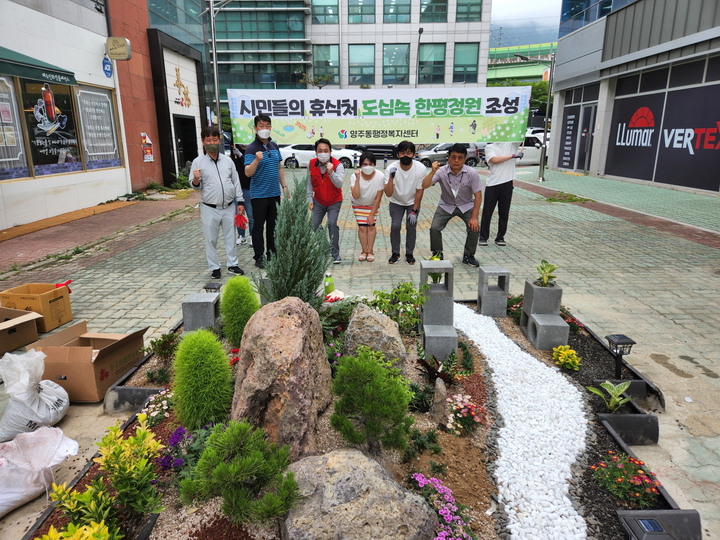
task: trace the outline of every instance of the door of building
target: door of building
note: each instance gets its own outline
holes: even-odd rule
[[[185,168],[187,162],[195,159],[198,155],[198,137],[196,127],[195,118],[190,116],[173,115],[173,123],[175,138],[176,157],[177,161],[176,166],[178,172]]]
[[[579,137],[577,147],[576,169],[585,172],[589,169],[590,165],[591,156],[594,132],[594,128],[597,103],[582,105],[580,117],[580,122]]]

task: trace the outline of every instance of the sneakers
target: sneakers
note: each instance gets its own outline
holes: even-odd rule
[[[498,246],[503,247],[507,246],[506,242],[503,240],[495,240],[495,244]]]
[[[392,253],[392,256],[389,258],[388,263],[390,264],[394,264],[398,261],[400,256],[399,253]]]
[[[244,275],[244,272],[240,267],[236,266],[231,266],[233,267],[228,267],[228,272],[232,274],[241,276]]]
[[[247,241],[245,237],[238,237],[238,238],[236,242],[236,246],[238,246],[243,245],[247,243]]]
[[[482,247],[488,246],[488,242],[489,241],[480,239],[478,243],[479,246],[484,246]]]
[[[463,264],[467,264],[474,267],[479,267],[479,262],[471,255],[464,255],[463,258],[462,262]]]
[[[333,264],[341,264],[342,261],[340,257],[339,256],[335,258],[334,257]]]
[[[412,265],[414,265],[416,261],[413,255],[411,254],[406,254],[406,260],[407,264]]]
[[[214,270],[211,273],[211,277],[214,279],[220,279],[221,277],[221,271],[219,268]]]
[[[261,259],[257,259],[255,262],[255,266],[260,269],[264,269],[265,267],[264,261]]]

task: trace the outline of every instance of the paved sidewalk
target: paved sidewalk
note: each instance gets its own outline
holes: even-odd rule
[[[535,267],[542,258],[560,266],[557,280],[564,290],[563,302],[599,335],[624,332],[638,342],[628,360],[663,389],[668,410],[660,416],[660,444],[632,449],[651,464],[681,507],[699,510],[707,538],[720,538],[720,436],[718,390],[720,383],[720,348],[717,328],[720,324],[720,234],[720,197],[548,171],[546,183],[536,184],[537,168],[520,169],[510,216],[507,247],[479,247],[476,255],[481,265],[506,267],[511,273],[511,293],[522,294],[524,279],[535,276]],[[58,242],[41,247],[46,238],[64,238],[63,250],[103,241],[71,259],[22,272],[0,275],[2,289],[29,282],[55,282],[73,279],[72,305],[76,321],[86,319],[91,331],[125,332],[150,325],[146,339],[157,337],[181,318],[181,301],[209,281],[198,210],[174,200],[178,214],[162,222],[158,217],[131,219],[124,209],[93,216],[93,227],[68,224],[66,232],[47,230],[0,243],[0,273],[6,266],[6,249],[17,239],[28,253],[58,253]],[[385,199],[379,217],[374,263],[356,261],[360,253],[356,224],[348,201],[344,202],[340,215],[342,265],[331,266],[337,288],[348,294],[372,295],[373,289],[388,289],[403,280],[419,281],[419,265],[389,264],[389,218]],[[477,294],[477,270],[461,263],[465,231],[460,220],[452,220],[443,234],[446,258],[455,264],[455,299],[474,300]],[[427,189],[419,219],[416,259],[430,256],[428,229],[438,200],[439,187]],[[44,501],[38,500],[0,519],[0,538],[20,530],[15,523],[31,523]],[[570,192],[599,202],[584,204],[549,203],[542,194],[550,190]],[[238,247],[240,266],[253,271],[251,247]],[[151,226],[132,227],[149,219],[158,220]],[[122,234],[99,233],[113,228],[126,230]],[[305,172],[289,171],[288,177]]]

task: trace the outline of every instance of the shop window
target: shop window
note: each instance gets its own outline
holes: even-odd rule
[[[22,118],[18,107],[12,76],[0,75],[0,180],[30,177],[30,173],[24,148],[24,142],[22,130]]]
[[[626,77],[618,78],[616,86],[616,96],[620,96],[634,94],[638,93],[638,87],[640,76],[638,75],[634,75]]]
[[[456,22],[478,22],[482,20],[482,0],[457,0]]]
[[[117,167],[121,165],[116,131],[113,98],[110,90],[85,86],[81,86],[77,93],[78,114],[82,136],[82,148],[86,169],[95,169]]]
[[[660,69],[641,73],[640,92],[645,92],[665,89],[667,85],[669,69],[667,68]]]
[[[720,81],[720,56],[716,56],[708,59],[708,64],[706,76],[706,82],[715,81]]]
[[[676,64],[672,66],[670,77],[670,87],[676,87],[702,83],[705,67],[705,59],[698,61],[690,62],[682,64]]]
[[[24,119],[29,137],[30,152],[35,176],[81,171],[82,165],[77,136],[77,129],[72,95],[70,86],[22,80]]]
[[[590,85],[583,87],[583,99],[582,97],[583,102],[590,102],[599,100],[599,95],[600,83]]]

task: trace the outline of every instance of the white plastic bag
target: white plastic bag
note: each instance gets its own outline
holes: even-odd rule
[[[11,440],[20,433],[33,431],[39,427],[53,425],[63,418],[69,406],[68,394],[59,384],[49,380],[41,381],[44,370],[44,353],[32,349],[26,353],[17,355],[6,353],[0,360],[0,376],[4,381],[7,393],[10,397],[5,411],[0,421],[0,442]]]
[[[0,444],[0,518],[12,510],[34,499],[44,491],[47,492],[53,480],[51,468],[65,460],[67,456],[78,454],[78,442],[66,437],[59,428],[41,427],[36,432],[19,434],[13,441]]]

